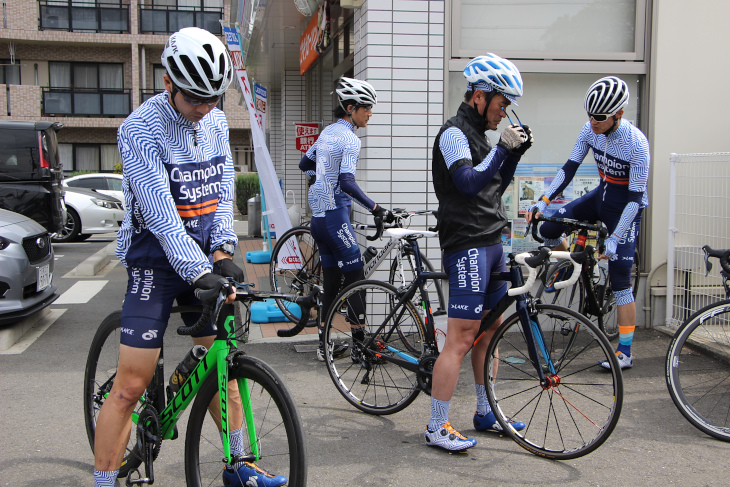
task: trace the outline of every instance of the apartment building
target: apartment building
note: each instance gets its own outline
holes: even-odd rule
[[[59,133],[59,149],[65,174],[83,170],[110,172],[120,159],[116,144],[116,131],[127,115],[149,97],[164,90],[162,78],[164,70],[159,59],[168,35],[184,27],[197,26],[221,34],[220,19],[230,19],[230,7],[221,0],[15,0],[3,3],[0,33],[0,119],[28,121],[48,120],[62,123],[64,127]],[[253,170],[249,115],[239,101],[239,92],[232,88],[218,105],[226,114],[230,129],[230,140],[237,172]]]

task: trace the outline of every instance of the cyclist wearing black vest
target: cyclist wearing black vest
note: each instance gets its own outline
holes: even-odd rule
[[[465,437],[452,428],[448,419],[448,410],[465,354],[471,349],[483,315],[500,300],[506,291],[506,282],[489,283],[490,272],[506,270],[501,241],[501,231],[508,224],[501,197],[513,176],[520,157],[532,145],[532,136],[527,126],[511,125],[504,130],[497,146],[492,148],[485,135],[485,130],[495,130],[506,114],[505,109],[523,94],[520,73],[510,61],[490,53],[473,59],[463,72],[467,80],[467,93],[456,115],[444,124],[434,142],[432,168],[435,193],[439,201],[438,218],[440,246],[443,252],[443,266],[449,277],[448,329],[444,346],[434,366],[430,420],[425,432],[426,445],[441,447],[450,451],[460,451],[475,446],[476,440]],[[473,345],[472,362],[477,394],[477,410],[474,417],[474,425],[477,430],[499,431],[500,427],[489,407],[484,384],[484,360],[491,335]],[[519,431],[525,427],[524,423],[513,422],[512,426]]]

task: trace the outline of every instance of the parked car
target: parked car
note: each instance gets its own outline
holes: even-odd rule
[[[115,232],[119,229],[124,215],[123,205],[118,199],[84,188],[66,187],[64,196],[67,213],[66,223],[62,229],[53,236],[53,242],[62,243],[84,240],[92,234]]]
[[[20,214],[0,209],[0,325],[18,321],[44,308],[57,299],[56,288],[53,284],[54,255],[49,234],[40,224]]]
[[[0,121],[0,208],[21,214],[34,220],[44,227],[50,233],[60,230],[65,220],[65,208],[63,204],[62,169],[58,154],[56,132],[62,128],[61,123],[47,122],[26,122]]]
[[[78,175],[66,178],[62,181],[65,187],[77,187],[90,189],[106,195],[114,197],[124,203],[124,196],[122,190],[122,180],[123,178],[121,174],[105,173],[91,173]]]

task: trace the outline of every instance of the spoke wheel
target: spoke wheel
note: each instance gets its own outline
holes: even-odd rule
[[[606,441],[618,422],[623,402],[623,382],[617,360],[609,342],[593,323],[573,311],[555,306],[537,304],[535,313],[531,318],[534,327],[540,326],[543,347],[537,355],[538,364],[530,357],[528,339],[517,314],[512,315],[497,330],[488,348],[484,376],[491,379],[487,389],[488,399],[498,421],[505,432],[522,447],[537,455],[553,459],[568,459],[580,457],[593,451]],[[510,426],[506,418],[527,424],[523,430],[517,431]],[[603,369],[599,364],[602,360],[611,363],[611,370]],[[544,371],[547,380],[541,384],[538,370]],[[548,367],[545,357],[549,357],[554,367]]]
[[[666,379],[669,392],[677,408],[691,424],[705,433],[724,441],[730,441],[730,300],[725,300],[702,309],[689,318],[677,331],[668,351],[666,362]]]

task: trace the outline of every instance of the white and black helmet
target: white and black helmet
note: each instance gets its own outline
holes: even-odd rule
[[[185,90],[198,97],[205,98],[221,96],[226,90],[233,79],[233,71],[230,56],[222,42],[210,32],[196,27],[188,27],[180,30],[169,37],[162,54],[161,61],[173,83],[179,88]]]
[[[355,79],[345,77],[341,77],[335,90],[338,96],[339,105],[346,111],[348,105],[367,105],[374,106],[377,102],[377,94],[372,85],[367,82]]]
[[[602,114],[613,115],[627,105],[629,100],[629,90],[626,82],[615,76],[609,76],[600,79],[593,83],[585,95],[584,108],[588,114]]]
[[[464,69],[464,75],[467,80],[467,87],[470,92],[480,88],[484,91],[490,91],[494,90],[501,93],[516,105],[516,98],[523,96],[523,82],[519,71],[513,63],[506,59],[492,53],[487,53],[486,55],[477,57],[471,60]]]

